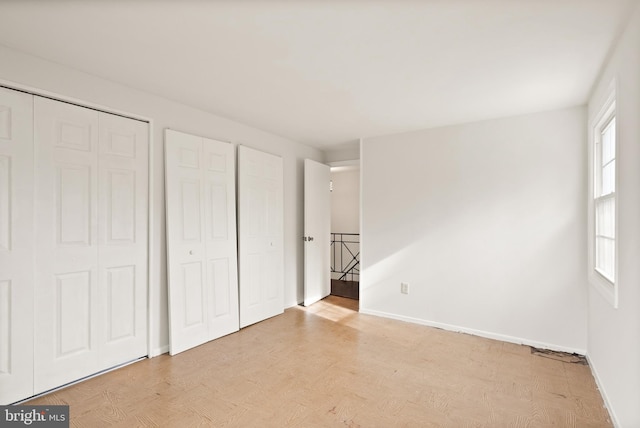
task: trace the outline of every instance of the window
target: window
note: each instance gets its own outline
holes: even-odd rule
[[[613,284],[615,281],[615,210],[616,206],[615,191],[615,116],[609,118],[603,128],[599,130],[596,139],[594,158],[596,159],[595,173],[596,181],[594,186],[595,192],[594,198],[595,216],[595,270]]]
[[[617,184],[616,163],[617,144],[615,96],[615,91],[611,90],[609,95],[601,110],[592,122],[591,133],[592,149],[591,153],[592,165],[591,175],[592,179],[591,187],[590,242],[590,281],[613,306],[617,308],[616,262],[617,238],[616,215],[616,188]]]

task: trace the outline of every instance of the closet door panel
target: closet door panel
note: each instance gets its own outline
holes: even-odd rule
[[[34,244],[33,219],[33,96],[21,92],[0,88],[0,405],[8,404],[33,395],[33,248]]]
[[[98,246],[99,295],[100,307],[100,365],[103,369],[144,356],[147,352],[147,227],[148,205],[147,198],[148,178],[148,127],[146,123],[101,112],[99,137]]]
[[[284,312],[284,306],[283,203],[283,161],[280,157],[243,146],[238,147],[238,171],[239,257],[240,326],[244,327]]]
[[[203,343],[209,340],[209,328],[207,319],[208,305],[208,289],[206,279],[206,258],[203,190],[202,163],[203,155],[202,138],[170,130],[165,130],[165,170],[167,221],[167,249],[169,292],[170,354],[173,355]]]
[[[34,382],[36,394],[98,371],[98,298],[98,138],[99,112],[39,97],[34,98],[34,114],[36,185],[36,225],[35,337]]]
[[[206,260],[208,291],[209,340],[214,339],[239,330],[236,215],[235,182],[235,149],[232,144],[204,138],[202,140],[204,157],[203,168],[204,180]]]
[[[170,351],[172,355],[190,348],[239,330],[236,228],[235,195],[235,149],[232,144],[191,135],[171,130],[165,130],[166,157],[167,218],[170,327]]]

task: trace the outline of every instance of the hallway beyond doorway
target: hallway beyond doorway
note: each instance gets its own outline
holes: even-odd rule
[[[337,279],[331,279],[331,295],[348,298],[350,299],[359,300],[359,282],[355,281],[349,281]]]

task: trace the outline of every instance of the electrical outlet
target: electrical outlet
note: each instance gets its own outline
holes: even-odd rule
[[[401,287],[400,290],[402,294],[409,294],[409,284],[407,283],[401,283]]]

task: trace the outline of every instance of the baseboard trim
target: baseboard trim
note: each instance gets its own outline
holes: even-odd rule
[[[157,357],[157,356],[168,353],[169,351],[169,344],[158,347],[152,349],[149,354],[149,358]]]
[[[82,382],[125,367],[127,366],[141,361],[147,359],[147,357],[142,357],[117,365],[81,378],[39,393],[35,395],[18,401],[11,404],[12,405],[18,405],[26,403],[30,401],[64,389]]]
[[[607,410],[614,427],[618,427],[622,426],[619,423],[610,401],[601,381],[595,366],[592,361],[588,354],[586,356],[587,360],[596,384],[601,396],[603,399],[605,407]]]
[[[363,308],[360,308],[359,312],[365,314],[376,316],[438,328],[449,331],[463,333],[486,338],[517,344],[531,346],[539,348],[562,352],[573,353],[583,356],[587,354],[585,349],[573,348],[511,336],[458,326],[416,318]]]

